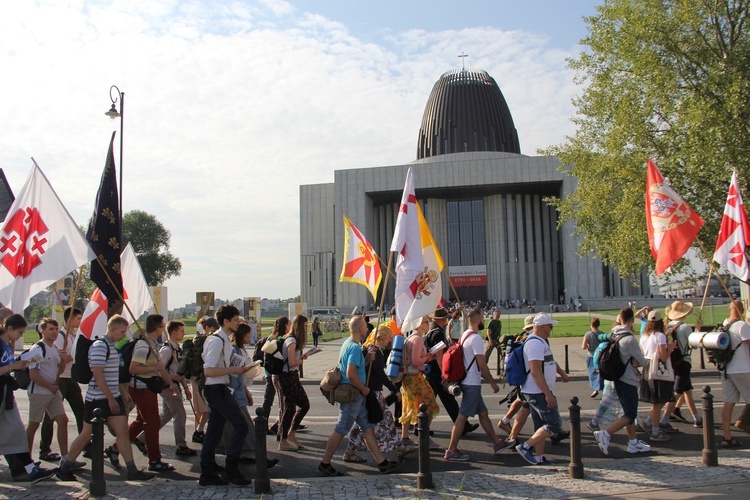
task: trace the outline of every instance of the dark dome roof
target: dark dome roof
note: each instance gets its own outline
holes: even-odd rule
[[[425,109],[419,135],[417,150],[417,159],[452,153],[480,151],[507,152],[520,154],[518,135],[509,109],[503,95],[494,79],[484,70],[462,69],[446,72],[434,85]]]

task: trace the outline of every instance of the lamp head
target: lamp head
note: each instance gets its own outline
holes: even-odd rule
[[[109,117],[113,120],[121,116],[121,115],[117,110],[115,106],[115,103],[113,102],[109,111],[105,112],[105,115]]]

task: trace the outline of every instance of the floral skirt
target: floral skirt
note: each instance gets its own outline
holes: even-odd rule
[[[424,376],[420,373],[413,375],[404,375],[401,388],[402,398],[402,415],[399,421],[403,424],[417,425],[418,421],[419,407],[422,403],[427,403],[427,413],[430,418],[430,422],[439,412],[439,407],[436,401],[435,394]]]
[[[375,392],[378,401],[383,411],[384,419],[373,428],[380,452],[383,453],[393,451],[398,440],[395,424],[395,420],[391,412],[388,407],[384,397],[380,391]],[[347,450],[362,451],[367,450],[366,444],[364,440],[364,434],[356,422],[351,430]]]

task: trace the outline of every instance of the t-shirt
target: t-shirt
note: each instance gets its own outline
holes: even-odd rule
[[[588,342],[588,347],[587,349],[588,353],[588,357],[592,357],[598,346],[600,342],[598,337],[602,332],[596,330],[592,330],[585,333],[584,337]]]
[[[352,365],[357,366],[357,374],[362,384],[364,384],[366,380],[365,359],[361,348],[359,344],[350,339],[345,340],[340,352],[341,356],[340,368],[341,374],[341,379],[340,383],[345,384],[351,384],[346,375],[348,365]]]
[[[13,363],[15,360],[13,351],[10,345],[6,343],[0,338],[0,346],[2,347],[2,351],[0,354],[0,367],[7,366]],[[10,376],[10,372],[2,375],[3,376]]]
[[[469,367],[477,354],[484,355],[484,346],[482,336],[471,330],[466,330],[459,340],[462,344],[464,368],[469,368],[464,379],[460,384],[471,386],[481,386],[481,372],[476,361]]]
[[[59,365],[61,361],[58,351],[54,346],[51,347],[45,343],[44,346],[44,360],[39,363],[33,363],[29,365],[29,369],[38,369],[41,376],[46,382],[53,384],[56,382]],[[32,380],[27,390],[28,394],[43,394],[47,395],[52,394],[48,389],[36,384]],[[30,352],[37,351],[41,354],[43,349],[36,343]]]
[[[557,373],[557,368],[550,345],[545,339],[535,334],[530,334],[525,342],[523,348],[524,362],[527,370],[530,370],[530,361],[542,361],[543,371],[546,383],[550,390],[554,392]],[[533,394],[539,394],[543,392],[534,379],[530,372],[521,388],[522,393]]]
[[[750,339],[750,326],[743,321],[736,321],[729,327],[729,332],[732,350],[737,348],[730,363],[728,364],[726,372],[728,374],[750,373],[750,347],[747,343],[739,344]]]
[[[297,342],[295,337],[291,336],[285,339],[282,345],[282,355],[285,361],[283,369],[284,372],[289,372],[298,371],[300,365],[292,367],[288,364],[289,354],[289,349],[296,349]],[[302,353],[298,353],[298,356]]]
[[[67,341],[67,346],[65,346],[65,339],[66,335],[64,328],[61,328],[58,336],[53,345],[58,349],[63,350],[65,347],[65,351],[72,357],[74,357],[73,349],[75,342],[75,335],[68,336]],[[60,376],[60,378],[64,378],[68,379],[71,378],[71,370],[73,362],[67,363]]]
[[[492,338],[492,340],[496,342],[499,338],[501,334],[502,327],[500,319],[491,319],[487,326],[487,335]]]
[[[459,339],[462,333],[463,329],[462,324],[462,319],[456,320],[450,320],[449,324],[450,332],[451,339],[455,341]]]
[[[182,357],[182,350],[179,345],[171,340],[169,340],[159,349],[159,359],[164,365],[170,375],[177,375],[177,370],[179,362]],[[172,355],[174,352],[174,359]]]
[[[145,339],[139,339],[136,343],[133,350],[132,361],[135,362],[141,363],[146,366],[153,366],[157,364],[158,360],[156,356],[152,355],[149,345]],[[145,387],[144,379],[159,376],[158,372],[154,371],[149,371],[132,377],[129,383],[131,387],[142,389]]]
[[[659,345],[666,345],[667,343],[665,334],[661,332],[654,332],[649,335],[641,335],[639,343],[645,359],[648,360],[652,359],[658,350]]]
[[[119,383],[119,369],[121,360],[116,350],[115,344],[106,336],[95,341],[91,346],[88,354],[89,364],[92,369],[97,366],[104,367],[104,376],[107,386],[114,397],[120,396]],[[106,399],[105,395],[96,382],[95,378],[91,378],[85,398],[86,403],[96,400]]]
[[[693,333],[693,328],[688,324],[677,322],[679,325],[674,330],[674,334],[678,344],[678,348],[684,357],[682,362],[691,363],[691,356],[690,358],[691,348],[688,339],[690,334]]]

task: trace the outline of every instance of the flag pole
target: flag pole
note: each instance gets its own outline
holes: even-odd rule
[[[727,294],[727,297],[733,300],[732,295],[723,279],[717,269],[715,273],[717,277],[723,288]],[[700,247],[704,255],[708,256],[709,255],[706,250],[702,242],[698,240],[699,247]],[[713,271],[713,259],[711,259],[711,268]]]
[[[707,278],[704,293],[701,304],[697,320],[697,322],[702,324],[702,316],[707,298],[709,288],[710,280],[712,274],[714,269],[714,263],[712,260],[709,267],[709,272]]]
[[[386,266],[386,271],[388,276],[389,275],[393,276],[394,279],[396,279],[396,277],[390,269],[390,263],[389,264],[385,265],[387,264],[376,254],[376,257],[381,265]],[[390,258],[389,257],[389,262],[390,262]]]
[[[385,279],[383,283],[383,290],[381,294],[381,298],[380,303],[378,309],[378,317],[375,329],[373,331],[376,335],[377,330],[380,325],[383,312],[383,306],[387,289],[389,277],[391,275],[390,268],[392,261],[393,256],[393,252],[389,252],[389,257],[386,269],[387,270]],[[378,261],[382,263],[382,261],[378,256]]]

